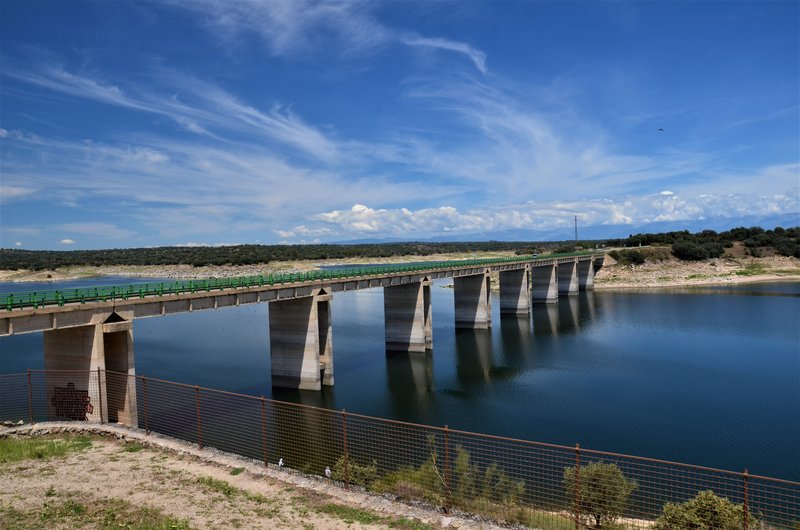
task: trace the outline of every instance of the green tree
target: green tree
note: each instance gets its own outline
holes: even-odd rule
[[[684,503],[666,503],[662,513],[655,525],[655,530],[736,530],[742,528],[744,519],[744,511],[742,506],[732,503],[728,499],[717,496],[710,489],[699,493],[692,499]],[[749,517],[749,526],[754,528],[756,522],[753,517]]]
[[[672,245],[672,251],[677,259],[691,261],[698,261],[703,260],[709,257],[708,251],[703,247],[692,242],[686,241],[681,241]]]
[[[600,461],[580,467],[577,473],[575,467],[567,467],[564,471],[564,483],[566,492],[570,499],[574,499],[574,508],[583,520],[582,524],[591,525],[595,528],[599,529],[610,526],[623,513],[629,497],[636,486],[636,482],[627,480],[616,464]]]

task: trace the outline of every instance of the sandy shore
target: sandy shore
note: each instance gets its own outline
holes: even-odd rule
[[[691,286],[749,283],[771,281],[800,281],[800,259],[779,256],[759,258],[724,258],[695,262],[687,262],[674,259],[639,265],[620,265],[607,255],[605,265],[598,273],[594,282],[597,290],[669,288]],[[187,265],[72,267],[48,271],[0,270],[0,282],[36,282],[59,281],[104,276],[117,276],[141,278],[195,279],[200,278],[240,276],[317,270],[321,266],[352,264],[376,264],[502,257],[514,256],[513,252],[494,252],[490,253],[445,254],[425,256],[408,256],[374,259],[347,259],[316,261],[292,261],[243,266],[216,266],[196,267]]]

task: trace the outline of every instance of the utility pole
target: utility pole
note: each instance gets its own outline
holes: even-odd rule
[[[577,246],[578,238],[578,219],[577,215],[574,216],[575,230],[575,242]]]

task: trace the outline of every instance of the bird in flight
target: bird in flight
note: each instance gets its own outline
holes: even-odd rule
[[[664,132],[664,129],[663,128],[659,128],[658,131],[659,132]]]

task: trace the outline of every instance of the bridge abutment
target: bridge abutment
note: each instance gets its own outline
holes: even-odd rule
[[[430,280],[420,282],[384,287],[385,342],[387,351],[404,352],[424,352],[432,347],[432,337]]]
[[[535,266],[531,268],[532,290],[532,300],[536,303],[556,303],[558,298],[558,279],[557,272],[558,266],[554,264],[543,266]]]
[[[529,283],[530,269],[526,267],[522,269],[505,271],[499,272],[500,294],[500,311],[501,315],[528,315],[530,312],[530,288]]]
[[[560,263],[557,270],[558,280],[558,294],[575,295],[578,293],[579,287],[577,275],[577,266],[578,260],[566,263]]]
[[[478,275],[460,276],[454,278],[455,328],[460,329],[489,329],[492,323],[491,304],[491,282],[488,270]]]
[[[332,330],[330,310],[331,295],[323,293],[310,296],[269,302],[269,321],[272,387],[321,390],[322,384],[333,385],[333,363]]]

